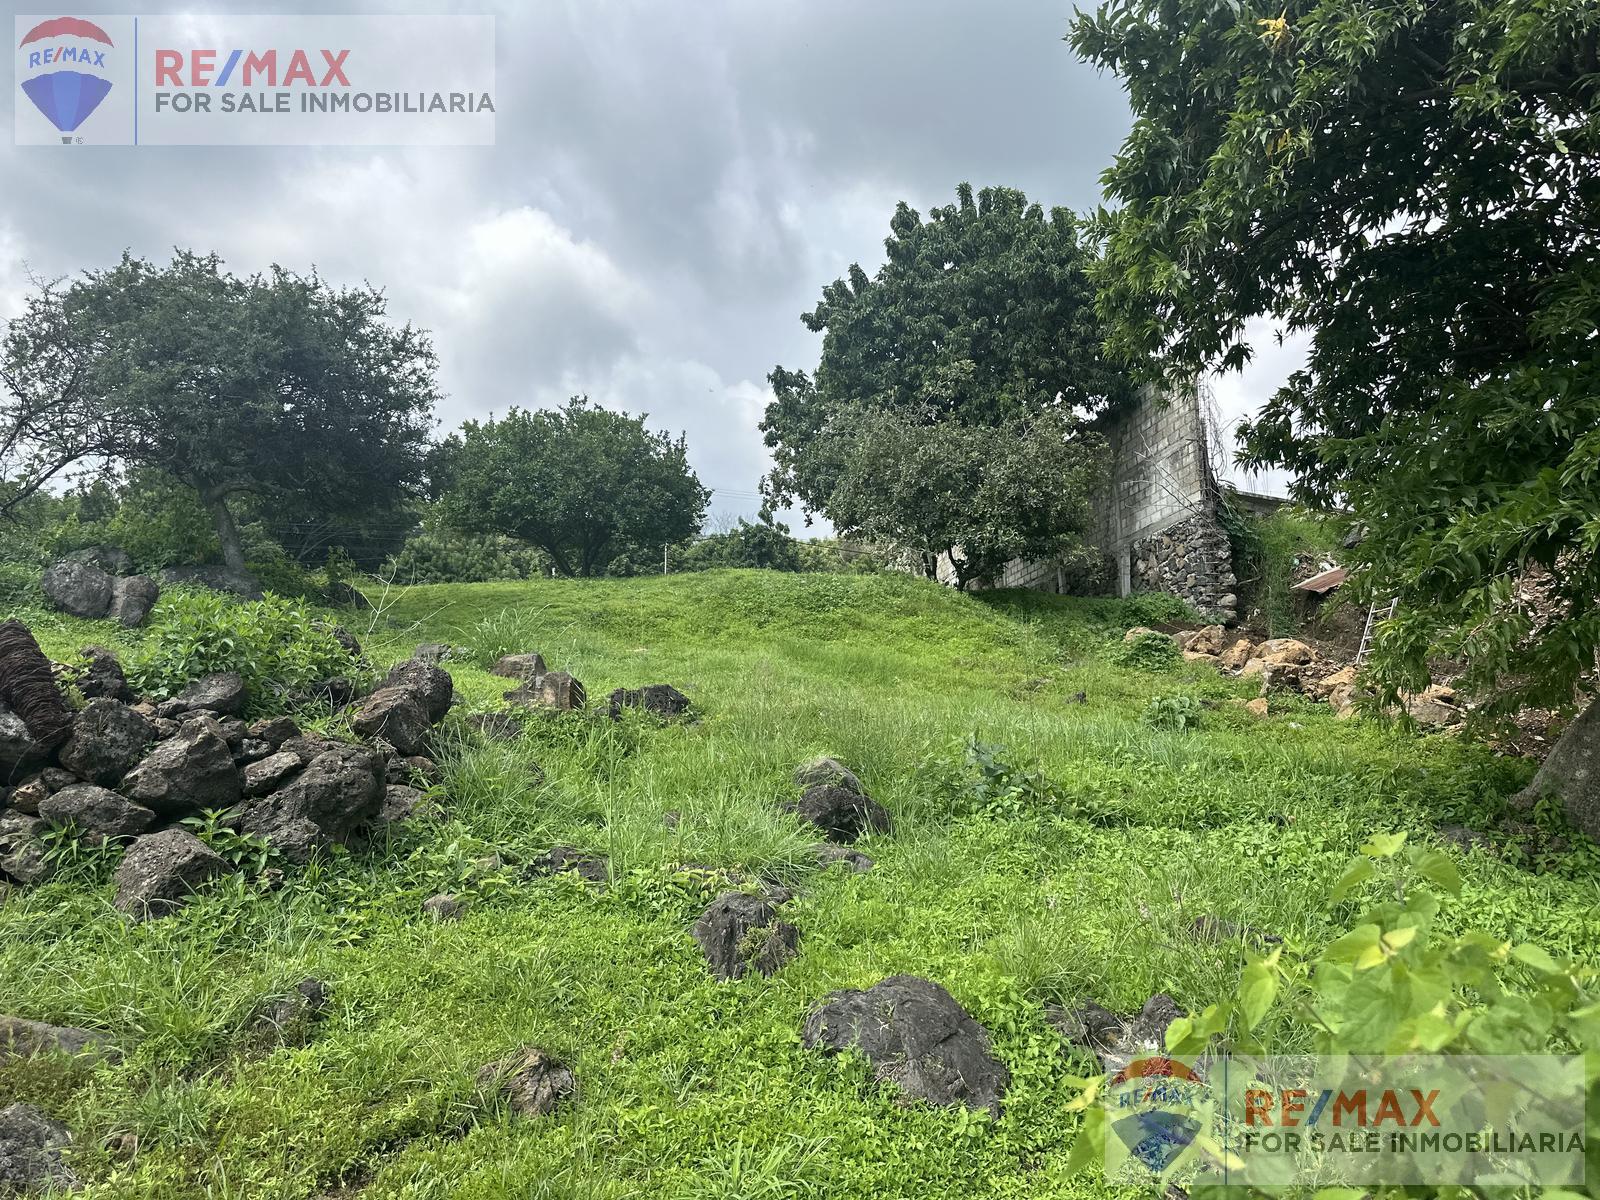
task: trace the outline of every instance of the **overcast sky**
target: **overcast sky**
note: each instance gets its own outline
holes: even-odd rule
[[[687,433],[692,461],[715,494],[713,516],[753,515],[766,458],[757,427],[773,365],[812,368],[820,346],[797,318],[853,260],[875,270],[896,200],[923,210],[951,201],[956,183],[1015,185],[1040,202],[1087,209],[1099,201],[1099,176],[1130,125],[1119,82],[1080,63],[1063,40],[1072,6],[1059,0],[507,0],[503,3],[337,4],[337,12],[494,13],[498,18],[498,143],[494,148],[398,149],[16,147],[0,141],[0,316],[16,311],[31,271],[49,277],[113,263],[124,247],[155,258],[177,246],[218,252],[239,272],[278,263],[347,284],[366,279],[388,292],[392,314],[432,330],[442,363],[444,427],[512,405],[543,406],[582,391],[606,406],[650,413],[654,426]],[[1256,367],[1215,387],[1225,424],[1264,399],[1298,359],[1259,338]],[[78,5],[75,14],[306,11],[308,5],[248,0],[235,5]]]

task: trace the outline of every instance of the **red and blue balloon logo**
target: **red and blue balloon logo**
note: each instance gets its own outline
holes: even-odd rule
[[[46,21],[29,30],[20,44],[19,76],[24,93],[63,136],[63,142],[71,141],[71,136],[98,107],[112,88],[105,55],[114,47],[111,39],[101,27],[83,19],[64,17]]]

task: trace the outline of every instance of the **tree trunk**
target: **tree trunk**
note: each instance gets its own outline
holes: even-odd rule
[[[202,493],[203,502],[212,516],[225,564],[230,570],[243,574],[247,573],[242,543],[224,495],[210,493]]]
[[[1531,807],[1535,801],[1546,796],[1559,798],[1570,823],[1592,839],[1600,840],[1600,700],[1592,703],[1566,729],[1528,787],[1511,800],[1515,807]]]

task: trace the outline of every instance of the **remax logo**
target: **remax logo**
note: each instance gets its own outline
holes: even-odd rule
[[[99,25],[76,17],[59,17],[35,25],[22,38],[18,48],[18,80],[25,96],[59,132],[63,143],[73,143],[76,131],[98,108],[112,89],[108,59],[115,49],[112,39]]]

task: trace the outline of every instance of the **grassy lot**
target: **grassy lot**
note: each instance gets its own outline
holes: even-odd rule
[[[144,1197],[1043,1197],[1099,1194],[1099,1184],[1065,1174],[1070,1078],[1087,1070],[1044,1019],[1044,1004],[1090,999],[1127,1011],[1160,990],[1195,1008],[1235,992],[1244,947],[1197,940],[1188,927],[1205,914],[1281,933],[1292,947],[1321,945],[1350,914],[1329,911],[1328,889],[1368,832],[1486,822],[1530,770],[1448,737],[1423,737],[1294,702],[1263,721],[1226,702],[1254,691],[1199,665],[1147,673],[1114,665],[1123,629],[1154,614],[1129,603],[1021,595],[968,598],[911,578],[724,572],[667,579],[425,587],[390,596],[363,641],[381,666],[423,641],[450,641],[471,657],[450,663],[464,712],[494,707],[506,683],[482,669],[502,653],[533,650],[585,681],[592,701],[617,686],[673,682],[696,701],[698,720],[668,726],[576,718],[537,722],[512,746],[473,746],[457,728],[447,762],[448,820],[298,872],[276,893],[231,878],[172,918],[131,927],[111,908],[104,861],[0,905],[0,1012],[110,1030],[126,1053],[116,1065],[0,1065],[0,1094],[46,1107],[79,1131],[79,1168],[91,1196]],[[897,1104],[857,1060],[809,1054],[797,1041],[803,1014],[828,993],[904,971],[937,979],[986,1026],[1014,1078],[1002,1119]],[[1486,854],[1455,852],[1466,886],[1441,919],[1588,959],[1600,943],[1600,894],[1583,869],[1534,874]],[[713,983],[687,930],[718,886],[683,863],[781,879],[801,889],[786,915],[802,930],[801,954],[774,978]],[[895,831],[860,843],[879,865],[865,876],[815,867],[808,837],[781,809],[795,764],[822,751],[842,758],[895,817]],[[475,1093],[475,1069],[525,1042],[543,1045],[574,1064],[581,1101],[549,1119],[517,1119]],[[311,974],[332,983],[335,1008],[305,1047],[253,1048],[243,1033],[253,1008]],[[513,865],[562,842],[610,856],[614,886],[597,892],[568,877],[531,882],[474,863],[493,850]],[[973,736],[1019,770],[1038,768],[1052,786],[1018,795],[955,788]],[[1196,731],[1160,733],[1139,720],[1152,698],[1175,692],[1210,702]],[[57,657],[93,640],[133,649],[137,636],[51,617],[36,632]],[[444,889],[470,899],[463,921],[438,926],[419,913],[421,899]],[[1297,1049],[1301,1034],[1281,1022],[1266,1027],[1270,1045]]]

